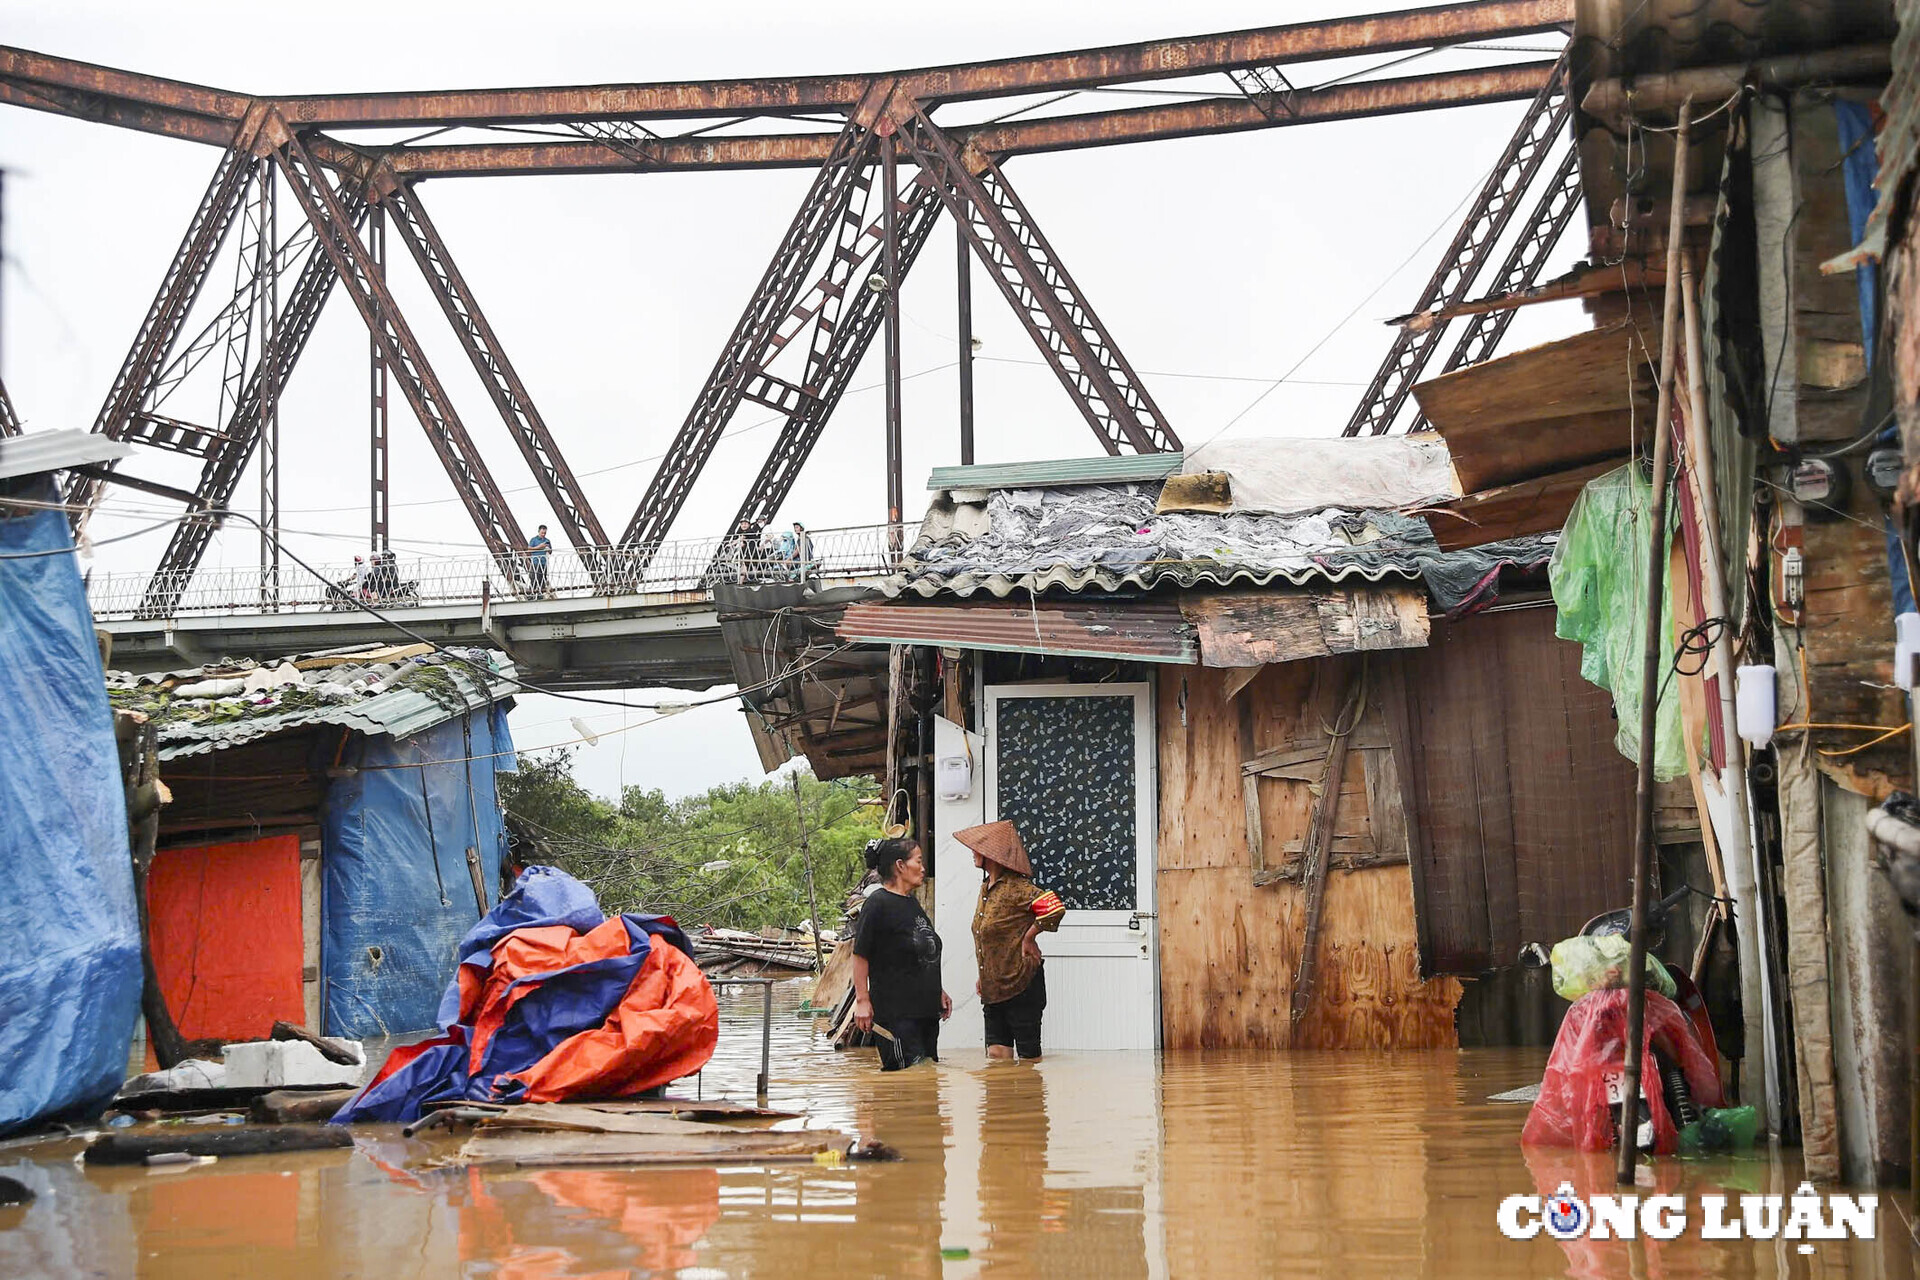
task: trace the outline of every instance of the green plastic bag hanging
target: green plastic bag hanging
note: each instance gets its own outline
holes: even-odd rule
[[[1651,492],[1636,466],[1624,465],[1589,482],[1575,501],[1549,565],[1549,580],[1557,610],[1556,635],[1583,645],[1581,676],[1612,694],[1618,725],[1614,744],[1627,759],[1638,759]],[[1686,773],[1678,691],[1673,680],[1663,680],[1663,692],[1656,710],[1654,776],[1662,782]],[[1670,560],[1663,556],[1664,586],[1659,624],[1663,654],[1670,658],[1674,648]],[[1669,503],[1666,545],[1671,546],[1674,507]]]

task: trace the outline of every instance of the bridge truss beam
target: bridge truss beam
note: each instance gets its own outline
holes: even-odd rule
[[[276,132],[282,135],[271,155],[316,231],[320,243],[365,321],[380,343],[383,358],[412,407],[484,543],[513,581],[523,540],[503,494],[460,419],[438,377],[378,271],[353,222],[300,139],[275,117]]]
[[[1462,303],[1512,219],[1520,201],[1567,130],[1572,108],[1568,79],[1568,55],[1564,52],[1492,169],[1414,307],[1416,312]],[[1440,344],[1447,324],[1443,320],[1421,331],[1402,328],[1342,432],[1344,436],[1385,434],[1397,419],[1413,387]]]
[[[854,198],[871,187],[875,136],[870,127],[850,121],[837,138],[833,151],[804,198],[699,395],[651,481],[620,541],[644,560],[666,536],[749,386],[759,390],[766,386],[766,366],[798,329],[782,323],[819,304],[812,293],[803,307],[795,308],[809,271],[837,227],[845,232]],[[847,252],[837,244],[833,254]]]
[[[380,201],[393,215],[393,224],[410,251],[570,541],[578,549],[604,547],[608,540],[580,485],[446,245],[411,185],[400,181]]]
[[[1183,446],[1133,370],[998,167],[983,155],[970,165],[952,140],[931,122],[924,110],[916,109],[899,134],[914,160],[939,193],[979,257],[1108,454],[1177,451]]]

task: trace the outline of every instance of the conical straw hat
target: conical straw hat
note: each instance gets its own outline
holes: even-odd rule
[[[1004,820],[969,827],[954,833],[954,840],[1016,874],[1030,877],[1032,873],[1031,863],[1018,831],[1011,821]]]

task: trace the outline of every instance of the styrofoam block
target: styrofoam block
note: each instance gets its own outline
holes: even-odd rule
[[[348,1086],[358,1083],[364,1064],[364,1053],[358,1042],[341,1042],[352,1050],[358,1060],[353,1066],[333,1063],[311,1045],[301,1041],[255,1041],[227,1045],[225,1049],[226,1085],[230,1087],[253,1088]]]

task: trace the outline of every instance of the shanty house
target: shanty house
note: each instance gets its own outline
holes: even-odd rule
[[[277,1019],[346,1038],[393,1035],[431,1028],[460,937],[499,899],[506,833],[493,779],[515,762],[506,720],[513,690],[511,665],[489,651],[441,652],[411,644],[317,654],[271,665],[240,661],[161,675],[107,675],[114,707],[143,711],[157,721],[161,777],[171,792],[147,889],[154,963],[169,1010],[185,1038],[263,1039]]]
[[[1413,1048],[1511,1039],[1512,982],[1473,980],[1512,971],[1524,942],[1553,942],[1629,899],[1633,766],[1616,752],[1608,696],[1580,677],[1580,649],[1557,639],[1544,579],[1555,535],[1539,531],[1450,552],[1417,511],[1457,495],[1445,447],[1430,438],[1239,442],[1192,453],[936,470],[931,512],[885,602],[850,606],[839,634],[938,657],[899,666],[932,678],[898,696],[904,708],[938,705],[922,830],[931,830],[949,991],[962,1003],[951,1037],[979,1036],[966,937],[978,874],[947,834],[975,822],[1009,817],[1021,827],[1040,881],[1069,902],[1065,926],[1049,936],[1049,1042],[1060,1046]],[[1536,998],[1526,1040],[1551,1036],[1553,1012]]]

